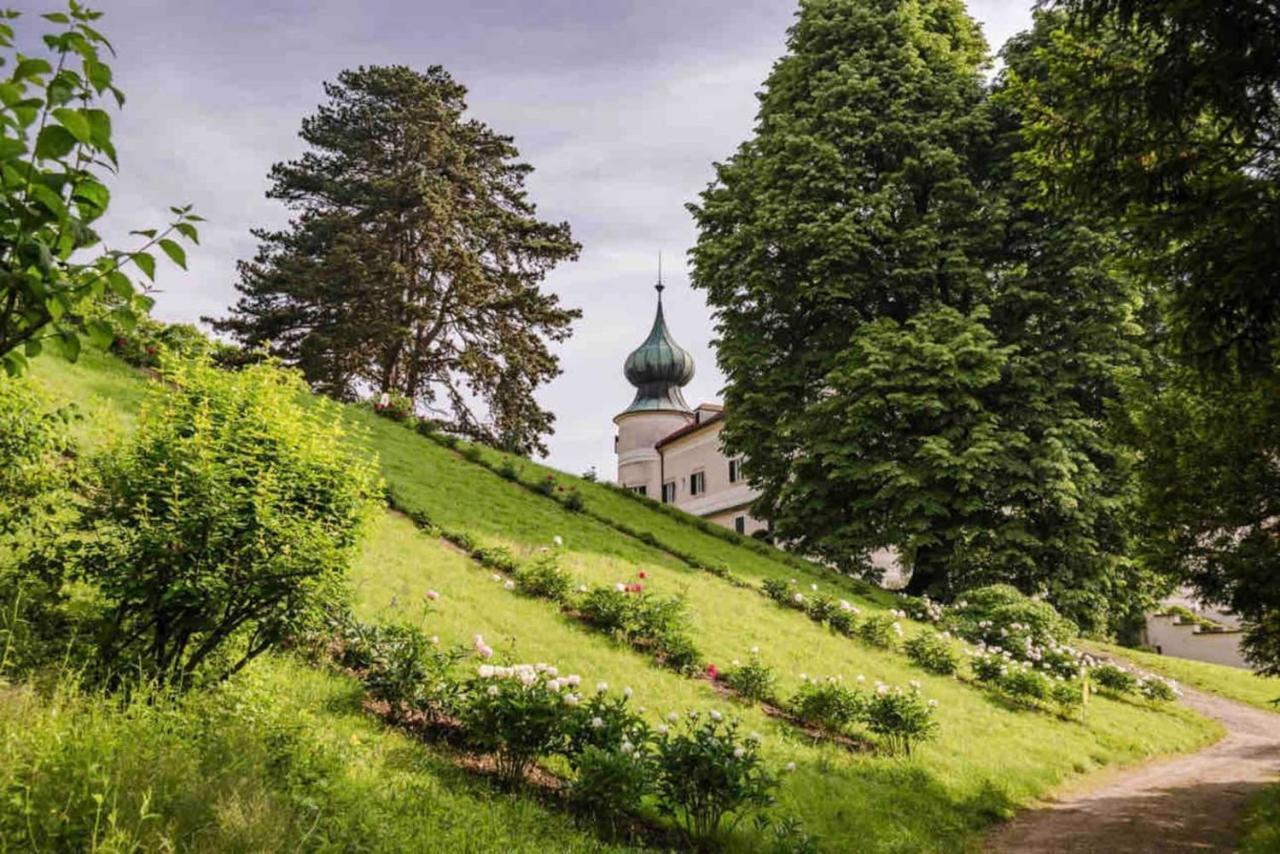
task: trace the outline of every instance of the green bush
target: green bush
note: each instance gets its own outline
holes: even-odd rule
[[[877,686],[877,690],[868,696],[863,713],[867,727],[891,753],[903,753],[909,756],[915,745],[936,735],[937,725],[933,718],[936,701],[926,701],[915,686],[908,689]]]
[[[758,652],[753,650],[745,664],[735,662],[721,675],[721,680],[745,699],[753,701],[772,700],[777,681],[774,671],[762,661]]]
[[[840,610],[836,602],[830,595],[815,593],[807,599],[805,611],[812,620],[821,623],[826,623],[832,615]]]
[[[952,643],[946,638],[935,632],[924,632],[906,641],[904,648],[909,659],[927,671],[939,675],[950,675],[955,673],[959,666],[960,658]]]
[[[1101,664],[1090,671],[1091,678],[1100,688],[1121,694],[1135,693],[1138,687],[1138,680],[1133,674],[1118,666],[1111,664]]]
[[[787,604],[791,596],[791,589],[787,582],[779,578],[767,578],[762,583],[762,590],[767,597],[781,604]]]
[[[573,487],[563,494],[562,502],[564,507],[571,512],[582,512],[585,508],[585,502],[582,493],[575,487]]]
[[[860,691],[848,688],[835,676],[825,679],[804,679],[800,687],[788,703],[788,707],[800,720],[837,732],[860,720],[864,709],[865,699]]]
[[[505,456],[497,470],[497,473],[506,480],[514,482],[519,481],[519,471],[511,458]]]
[[[634,625],[635,600],[624,591],[613,588],[596,586],[586,592],[576,606],[582,621],[602,631],[613,634],[621,638],[625,637]]]
[[[467,551],[481,565],[505,574],[516,574],[520,568],[520,562],[509,548],[500,545],[486,546],[478,546],[468,537],[464,534],[465,540],[459,539],[455,540],[455,544]]]
[[[998,681],[998,686],[1001,691],[1013,699],[1026,704],[1047,700],[1051,697],[1051,682],[1042,674],[1034,670],[1025,664],[1019,665],[1009,665]]]
[[[468,683],[460,714],[468,743],[475,749],[493,756],[498,778],[509,786],[523,779],[528,769],[538,758],[561,751],[564,745],[568,719],[578,695],[565,689],[562,683],[544,668],[522,664],[509,667],[481,665],[478,677]]]
[[[517,569],[514,575],[517,588],[526,595],[562,602],[568,599],[573,587],[573,579],[559,567],[559,553],[550,549],[542,549],[531,559]]]
[[[851,607],[839,607],[827,617],[827,625],[834,631],[849,638],[855,636],[858,627],[857,612]]]
[[[656,771],[656,792],[659,810],[675,818],[693,843],[703,845],[710,843],[722,828],[732,829],[749,810],[764,808],[771,804],[776,781],[765,769],[759,753],[759,737],[739,738],[737,721],[725,721],[718,712],[712,711],[705,718],[693,712],[670,728],[665,725],[659,729],[654,745],[654,763]]]
[[[576,772],[569,788],[569,801],[572,806],[590,817],[612,833],[618,833],[618,818],[637,806],[651,791],[653,785],[648,752],[629,742],[624,746],[605,748],[590,746],[577,756]]]
[[[405,720],[412,712],[420,713],[433,724],[456,713],[461,696],[461,687],[451,671],[463,657],[465,651],[458,647],[442,649],[437,639],[428,637],[417,627],[397,624],[370,626],[363,635],[364,648],[357,653],[366,663],[363,668],[362,681],[372,698],[386,702],[393,720]]]
[[[901,635],[901,626],[892,615],[883,614],[869,617],[861,622],[857,629],[857,637],[868,644],[885,649],[893,649]]]
[[[305,386],[297,376],[265,363],[232,374],[200,362],[167,364],[163,381],[151,385],[132,437],[99,460],[83,517],[67,550],[75,575],[94,586],[104,605],[96,633],[99,675],[115,682],[129,672],[159,681],[186,684],[204,668],[213,679],[232,673],[289,636],[322,622],[327,612],[347,597],[347,574],[362,526],[382,491],[373,462],[353,454],[337,408],[322,401],[304,405]]]
[[[1138,680],[1138,691],[1144,698],[1156,702],[1172,702],[1179,696],[1176,684],[1157,676],[1144,676]]]

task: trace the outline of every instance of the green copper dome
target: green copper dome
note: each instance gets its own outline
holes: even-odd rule
[[[649,335],[641,345],[629,355],[625,363],[624,372],[629,382],[637,388],[635,399],[624,412],[663,410],[690,412],[690,408],[683,397],[680,388],[688,383],[695,373],[692,356],[675,342],[665,323],[661,299],[662,285],[656,287],[659,295],[656,316]]]

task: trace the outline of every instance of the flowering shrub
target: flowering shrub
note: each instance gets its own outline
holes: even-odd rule
[[[387,703],[392,720],[403,720],[410,712],[422,712],[432,723],[454,713],[461,694],[461,686],[451,675],[452,667],[464,657],[461,648],[443,649],[416,627],[394,624],[371,627],[364,637],[367,664],[363,674],[363,683],[373,698]]]
[[[921,695],[917,683],[906,689],[899,687],[891,688],[881,684],[866,700],[863,714],[867,726],[891,752],[910,754],[913,746],[934,736],[938,727],[932,715],[937,704],[934,700],[926,701]]]
[[[857,628],[857,609],[842,599],[838,606],[827,618],[827,624],[834,631],[847,637],[855,636]]]
[[[530,765],[540,757],[561,750],[564,744],[568,716],[579,699],[573,681],[559,679],[553,667],[526,664],[504,667],[485,664],[478,667],[478,675],[468,685],[460,716],[468,742],[473,748],[493,755],[498,776],[505,783],[514,783],[523,778]]]
[[[1042,674],[1032,669],[1028,663],[1010,664],[997,682],[999,689],[1012,698],[1024,703],[1047,700],[1051,695],[1050,681]]]
[[[403,394],[383,392],[373,405],[374,411],[378,414],[398,422],[408,421],[414,414],[413,400]]]
[[[857,627],[857,636],[865,642],[875,646],[887,649],[893,649],[902,634],[901,626],[891,614],[868,617]]]
[[[598,629],[621,637],[625,635],[633,623],[634,603],[624,590],[608,587],[597,586],[590,589],[578,602],[577,608],[582,620]]]
[[[902,595],[899,600],[903,606],[903,612],[910,615],[914,619],[919,621],[936,623],[941,621],[945,612],[944,606],[931,600],[927,595],[919,598]]]
[[[996,683],[1007,670],[1007,660],[1001,655],[985,650],[971,652],[970,667],[975,679],[983,683]]]
[[[460,547],[469,552],[476,561],[483,566],[507,574],[514,574],[519,571],[520,563],[511,550],[502,545],[486,546],[476,546],[467,539],[469,546],[463,542],[455,541]]]
[[[728,817],[728,829],[732,829],[749,809],[771,805],[776,779],[766,771],[759,756],[759,736],[738,737],[737,721],[727,721],[713,710],[704,718],[693,711],[675,728],[659,727],[654,745],[655,786],[659,810],[676,818],[691,840],[704,841],[714,837]]]
[[[506,480],[515,482],[519,480],[519,471],[513,461],[509,458],[504,458],[497,469],[497,473]]]
[[[747,662],[743,664],[736,662],[721,677],[722,681],[744,698],[753,701],[772,699],[776,683],[776,677],[772,669],[762,661],[757,651],[753,650]]]
[[[595,587],[587,591],[577,604],[577,611],[583,621],[639,648],[650,650],[671,668],[684,671],[697,665],[699,654],[689,634],[684,600],[679,597],[658,597],[644,591],[642,583],[619,583],[612,587]]]
[[[769,598],[781,604],[788,604],[791,597],[791,591],[787,582],[781,579],[775,578],[765,579],[762,583],[762,592]]]
[[[562,502],[565,508],[571,512],[581,512],[585,507],[585,503],[582,495],[577,487],[571,487],[562,495]]]
[[[1049,603],[1029,598],[1010,585],[993,585],[968,591],[947,611],[946,620],[953,632],[972,642],[982,641],[1007,647],[1022,646],[1027,637],[1036,646],[1045,646],[1051,643],[1068,644],[1079,632],[1071,622],[1061,616]]]
[[[641,747],[627,742],[622,745],[607,748],[588,746],[576,757],[576,775],[569,788],[569,800],[574,807],[612,830],[616,831],[616,818],[628,808],[639,803],[651,790],[653,785],[648,746],[643,742]]]
[[[823,680],[803,678],[801,686],[788,703],[790,709],[800,720],[834,731],[839,731],[861,719],[865,699],[859,690],[847,688],[839,678],[833,676]]]
[[[1058,706],[1060,713],[1069,714],[1084,704],[1083,684],[1076,680],[1068,680],[1058,677],[1051,682],[1050,693],[1050,698]]]
[[[547,474],[544,478],[538,481],[535,486],[536,491],[548,497],[554,497],[557,487],[557,483],[553,474]]]
[[[1103,664],[1091,669],[1091,676],[1094,682],[1101,688],[1117,693],[1134,693],[1138,687],[1138,682],[1136,677],[1125,669],[1112,664]]]
[[[827,622],[831,615],[838,611],[838,606],[833,598],[825,594],[814,594],[808,598],[805,609],[810,618],[817,622],[823,623]]]
[[[1170,702],[1176,699],[1179,695],[1176,683],[1157,676],[1144,676],[1138,679],[1138,692],[1148,700],[1159,702]]]
[[[559,553],[548,549],[543,549],[536,553],[534,557],[519,568],[515,574],[516,587],[523,593],[530,596],[558,601],[566,601],[573,587],[573,579],[559,567]]]
[[[959,656],[946,636],[933,632],[925,632],[908,640],[904,645],[907,656],[915,663],[930,673],[941,675],[951,675],[958,669],[960,661]]]

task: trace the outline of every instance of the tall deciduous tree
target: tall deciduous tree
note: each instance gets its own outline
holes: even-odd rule
[[[1280,675],[1280,467],[1280,408],[1280,127],[1280,8],[1274,2],[1060,0],[1056,35],[1038,50],[1039,78],[1017,84],[1028,115],[1026,173],[1040,182],[1045,206],[1110,222],[1124,235],[1129,258],[1157,298],[1160,311],[1152,330],[1152,350],[1161,356],[1160,372],[1134,396],[1135,443],[1141,448],[1143,554],[1150,566],[1189,581],[1209,600],[1231,606],[1248,624],[1247,652],[1258,667]]]
[[[1012,169],[1020,117],[1014,107],[989,100],[982,79],[986,47],[960,2],[885,0],[804,0],[784,57],[764,86],[756,134],[724,165],[693,211],[701,232],[693,254],[695,280],[717,312],[719,360],[727,375],[727,443],[750,458],[752,483],[762,490],[757,511],[772,521],[779,536],[851,569],[873,548],[894,546],[912,571],[909,590],[942,594],[998,579],[1050,596],[1076,618],[1092,625],[1115,615],[1107,602],[1132,602],[1137,582],[1124,554],[1129,487],[1126,456],[1109,431],[1107,405],[1116,395],[1116,375],[1135,359],[1129,317],[1136,303],[1129,287],[1104,266],[1108,239],[1069,220],[1032,211]]]
[[[421,73],[398,65],[347,70],[325,88],[329,101],[303,122],[301,135],[311,148],[301,158],[272,167],[270,197],[282,200],[296,213],[287,230],[254,232],[261,242],[256,259],[240,264],[239,301],[230,316],[213,324],[249,345],[268,344],[273,353],[300,367],[314,387],[344,399],[365,391],[402,393],[438,415],[452,429],[525,453],[539,448],[555,417],[536,403],[532,392],[560,372],[547,343],[565,340],[579,311],[566,309],[540,286],[549,269],[579,253],[567,224],[540,221],[523,185],[532,168],[521,162],[511,139],[466,116],[465,89],[438,66]]]

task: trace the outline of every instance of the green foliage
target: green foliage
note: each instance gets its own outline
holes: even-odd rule
[[[644,591],[640,584],[618,584],[613,587],[592,587],[576,603],[577,613],[583,621],[634,646],[651,651],[666,665],[684,672],[697,666],[699,653],[690,635],[685,601],[680,596],[660,597]]]
[[[162,682],[186,683],[206,664],[214,678],[232,673],[294,632],[313,626],[347,594],[346,574],[363,523],[381,487],[371,462],[351,450],[333,409],[301,403],[299,379],[268,364],[233,373],[221,371],[204,362],[174,363],[150,390],[134,435],[98,462],[94,485],[70,551],[75,576],[96,586],[104,612],[96,636],[101,675],[114,682],[133,669]]]
[[[880,614],[868,617],[859,624],[856,630],[857,637],[870,645],[886,649],[893,649],[897,644],[902,634],[901,627],[893,615]]]
[[[762,661],[758,651],[752,650],[746,663],[734,662],[719,678],[742,697],[750,701],[765,701],[773,699],[776,688],[777,678],[772,668]]]
[[[559,567],[559,554],[555,551],[545,548],[536,553],[534,557],[519,567],[514,574],[517,587],[521,592],[531,596],[561,602],[567,601],[573,586],[573,579]]]
[[[414,417],[414,403],[412,399],[403,394],[396,392],[385,392],[374,402],[373,407],[375,412],[394,421],[406,422]]]
[[[571,690],[561,694],[561,683],[544,668],[535,668],[532,664],[501,667],[481,665],[478,676],[468,684],[460,715],[468,742],[476,749],[493,755],[498,778],[508,786],[522,780],[529,767],[540,757],[560,750],[564,742],[567,720],[577,696]]]
[[[788,703],[788,708],[801,720],[835,732],[843,730],[862,719],[867,698],[859,690],[847,688],[836,676],[825,679],[806,678]]]
[[[770,806],[776,781],[766,770],[759,752],[759,737],[738,737],[738,722],[724,719],[714,710],[704,717],[692,712],[673,726],[660,728],[654,746],[658,807],[664,813],[674,816],[691,840],[705,843],[713,839],[723,826],[731,830],[749,810]]]
[[[54,62],[19,51],[14,44],[16,11],[0,18],[0,63],[13,72],[0,86],[0,122],[6,129],[0,148],[0,247],[0,358],[8,375],[17,375],[50,339],[73,361],[78,355],[84,338],[103,349],[112,342],[112,324],[130,327],[152,304],[124,271],[132,264],[153,282],[155,278],[155,250],[163,251],[177,266],[186,267],[185,250],[177,240],[197,241],[196,217],[190,207],[172,208],[173,219],[162,232],[151,229],[133,232],[146,240],[137,250],[107,250],[94,225],[106,213],[111,199],[103,174],[117,169],[110,114],[103,106],[108,94],[121,107],[125,101],[101,52],[115,52],[94,25],[101,14],[71,2],[66,11],[42,16],[60,27],[42,38]],[[113,304],[109,314],[81,323],[83,314],[95,315],[109,300]]]
[[[436,723],[457,712],[463,690],[451,672],[465,654],[461,647],[441,648],[438,638],[429,637],[416,626],[400,624],[366,625],[357,623],[343,634],[342,659],[350,666],[358,666],[363,683],[373,699],[387,702],[392,720],[406,720],[412,712],[422,714],[429,723]]]
[[[1138,680],[1134,675],[1125,669],[1113,664],[1102,664],[1090,670],[1090,679],[1101,688],[1117,693],[1134,693],[1138,686]]]
[[[870,694],[866,700],[863,712],[867,727],[877,736],[890,752],[910,755],[913,747],[920,742],[933,738],[937,731],[937,725],[933,718],[933,710],[936,706],[936,701],[926,701],[921,695],[917,686],[906,689],[899,687],[876,691]]]
[[[953,675],[959,667],[960,657],[953,644],[949,639],[935,632],[925,632],[912,637],[904,643],[904,650],[910,659],[928,672],[940,675]]]
[[[619,828],[619,818],[643,800],[649,793],[653,784],[646,757],[633,747],[627,752],[620,747],[610,748],[588,746],[577,757],[576,775],[569,787],[568,796],[571,804],[611,832],[616,834]]]
[[[418,404],[448,413],[439,426],[492,445],[523,453],[546,450],[543,441],[555,417],[538,405],[533,392],[560,372],[551,345],[566,340],[579,310],[562,308],[556,295],[541,288],[542,279],[559,263],[575,259],[579,250],[567,224],[541,221],[523,183],[532,168],[521,162],[513,141],[467,115],[466,89],[438,65],[419,72],[404,66],[369,66],[343,71],[325,87],[327,102],[303,121],[300,135],[309,148],[301,158],[273,166],[269,196],[283,201],[295,215],[286,230],[254,232],[260,243],[255,259],[240,264],[239,303],[215,327],[252,346],[270,344],[273,354],[299,367],[314,388],[347,400],[362,386],[403,395]]]

